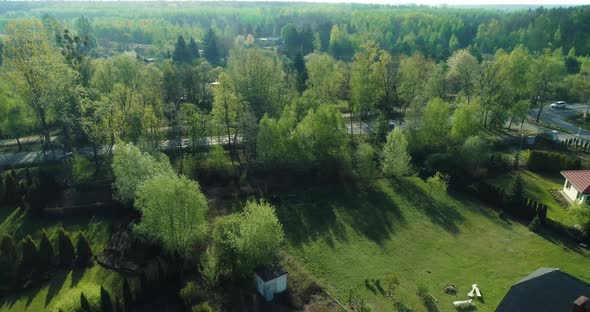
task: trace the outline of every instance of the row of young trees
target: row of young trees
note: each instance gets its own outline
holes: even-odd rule
[[[86,237],[82,231],[78,233],[75,247],[73,244],[69,234],[63,228],[59,228],[56,234],[56,247],[54,247],[45,231],[43,231],[38,244],[34,241],[30,235],[27,235],[18,246],[10,235],[4,235],[0,242],[0,271],[2,275],[2,284],[3,288],[13,289],[18,289],[24,285],[38,280],[49,274],[54,269],[59,268],[66,269],[87,267],[93,263],[93,255],[91,247]]]

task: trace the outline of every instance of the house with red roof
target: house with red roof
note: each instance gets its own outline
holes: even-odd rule
[[[590,204],[590,170],[567,170],[559,172],[565,179],[563,190],[563,192],[571,201],[576,202],[582,202]]]

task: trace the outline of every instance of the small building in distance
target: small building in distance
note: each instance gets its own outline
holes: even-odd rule
[[[273,263],[268,265],[260,267],[255,270],[255,282],[257,290],[265,299],[267,301],[272,301],[275,295],[286,291],[287,287],[287,272],[279,263]]]
[[[559,172],[565,179],[563,190],[563,192],[572,202],[581,203],[585,203],[590,204],[590,170],[567,170]]]
[[[513,285],[497,307],[496,312],[531,311],[555,311],[590,312],[586,307],[590,307],[590,305],[587,301],[587,296],[590,296],[590,284],[556,268],[540,268]]]

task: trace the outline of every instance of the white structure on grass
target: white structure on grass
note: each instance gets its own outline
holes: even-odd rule
[[[563,193],[572,201],[578,203],[585,203],[590,204],[590,170],[567,170],[565,171],[561,171],[561,174],[565,179],[563,190]]]
[[[266,266],[257,268],[255,271],[255,279],[256,287],[258,291],[267,301],[271,301],[274,297],[274,295],[283,292],[287,289],[287,273],[280,265],[276,264],[271,264]]]

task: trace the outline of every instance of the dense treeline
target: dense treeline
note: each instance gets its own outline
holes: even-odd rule
[[[295,38],[297,48],[314,47],[321,51],[328,51],[337,58],[351,59],[362,43],[372,39],[389,52],[411,54],[417,51],[438,60],[445,59],[458,49],[469,47],[470,51],[478,56],[491,53],[500,48],[510,50],[521,45],[536,54],[546,48],[562,47],[566,52],[573,48],[581,55],[590,54],[590,41],[585,34],[590,25],[590,7],[549,8],[542,8],[514,11],[482,9],[435,8],[416,6],[401,7],[353,5],[297,4],[270,4],[232,3],[211,5],[204,3],[173,3],[153,5],[131,10],[119,10],[124,4],[86,4],[83,12],[67,4],[57,3],[42,5],[18,6],[4,3],[0,6],[6,17],[47,14],[70,23],[83,14],[89,17],[95,29],[95,35],[106,43],[110,42],[123,43],[154,44],[157,51],[164,54],[179,33],[202,40],[208,29],[212,27],[227,47],[236,36],[252,35],[256,38],[281,35],[288,45]],[[286,37],[283,28],[288,25],[293,25],[299,36]]]

